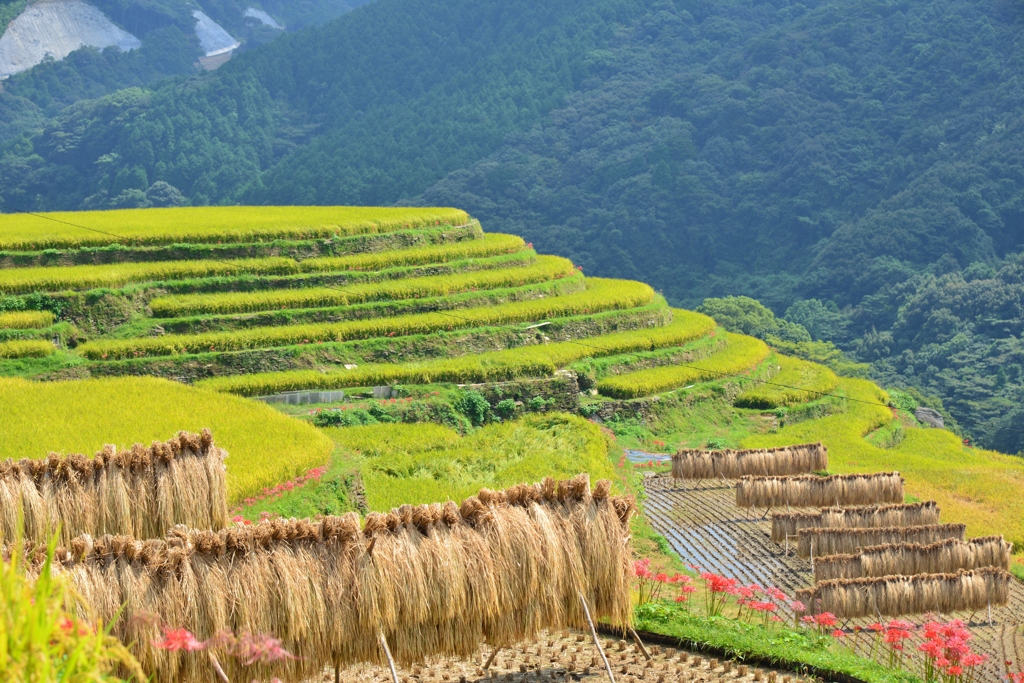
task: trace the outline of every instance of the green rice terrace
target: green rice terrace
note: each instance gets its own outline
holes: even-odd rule
[[[861,611],[833,624],[814,614],[801,624],[794,593],[813,589],[810,600],[835,600],[789,534],[780,545],[768,514],[781,503],[743,503],[734,473],[671,478],[667,460],[678,450],[739,449],[760,449],[822,443],[824,460],[783,474],[832,475],[900,472],[884,495],[863,491],[836,505],[909,505],[927,501],[942,544],[1000,535],[1014,545],[986,541],[1006,558],[945,569],[980,571],[961,581],[1004,581],[1005,568],[1024,576],[1019,550],[1024,547],[1024,459],[972,448],[951,432],[917,422],[911,397],[775,349],[765,341],[726,330],[706,315],[674,308],[646,283],[587,276],[567,258],[539,253],[517,236],[489,233],[464,211],[448,208],[222,207],[0,216],[0,459],[44,458],[51,452],[93,454],[109,443],[123,449],[209,428],[215,445],[227,452],[223,521],[203,525],[260,530],[289,518],[364,519],[369,539],[375,512],[469,499],[482,489],[509,489],[508,500],[531,496],[515,485],[589,474],[591,482],[612,480],[612,495],[635,495],[641,512],[630,521],[633,624],[656,646],[650,659],[637,659],[631,640],[605,639],[609,663],[586,650],[591,634],[515,649],[513,637],[536,635],[526,626],[494,626],[510,644],[487,673],[480,653],[419,668],[428,641],[403,640],[399,607],[389,618],[403,680],[443,681],[501,675],[505,681],[598,680],[611,673],[626,681],[788,680],[792,676],[874,682],[939,680],[875,638]],[[984,659],[945,683],[1004,680],[1012,662],[1024,662],[1024,595],[1019,578],[986,590],[987,610],[965,598],[937,616],[962,619]],[[360,644],[341,656],[329,645],[295,645],[315,636],[285,620],[264,623],[303,656],[301,665],[260,670],[287,680],[323,680],[333,666],[345,680],[392,680],[386,668],[368,664]],[[194,669],[158,654],[133,652],[145,668],[182,681],[207,680],[209,661]],[[696,568],[772,591],[760,602],[720,598],[713,579],[697,577]],[[436,647],[444,655],[467,655],[480,643],[469,639]],[[583,616],[566,607],[561,618],[537,617],[535,624],[580,624]],[[558,500],[592,500],[576,484],[557,489]],[[615,624],[625,619],[621,600],[597,614]],[[786,498],[788,514],[810,514],[817,505]],[[158,453],[200,448],[183,437]],[[222,519],[210,512],[169,522]],[[11,534],[21,522],[0,520]],[[215,453],[206,435],[202,453]]]

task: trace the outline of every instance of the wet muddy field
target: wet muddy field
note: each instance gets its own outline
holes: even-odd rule
[[[770,517],[765,509],[755,510],[736,507],[734,487],[727,481],[677,482],[665,475],[645,478],[645,487],[648,498],[644,504],[645,512],[653,527],[667,539],[673,548],[684,560],[707,570],[748,583],[777,587],[792,596],[797,589],[810,587],[813,581],[810,561],[797,557],[794,548],[773,543],[770,538]],[[971,644],[974,650],[990,656],[978,683],[997,683],[1004,680],[1004,661],[1013,661],[1019,670],[1024,664],[1024,583],[1014,578],[1010,602],[1006,607],[992,607],[990,624],[988,613],[941,615],[942,620],[958,618],[967,623],[974,635]],[[877,620],[859,619],[844,624],[854,638],[853,628]],[[863,641],[858,649],[867,650],[867,634],[861,634]],[[908,619],[920,623],[923,619],[922,614]]]

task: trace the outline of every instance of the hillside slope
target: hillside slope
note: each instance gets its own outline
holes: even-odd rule
[[[481,485],[503,485],[585,467],[596,475],[608,472],[607,448],[597,429],[581,417],[603,421],[625,439],[644,434],[679,445],[785,444],[821,440],[829,446],[836,471],[904,470],[911,495],[938,499],[949,514],[968,523],[970,534],[997,533],[1024,539],[1019,496],[1012,494],[1024,479],[1024,460],[963,446],[949,431],[925,429],[871,382],[841,378],[823,366],[782,355],[758,338],[727,332],[704,314],[676,309],[641,282],[586,277],[566,258],[540,254],[518,236],[487,233],[467,212],[449,208],[288,207],[208,207],[0,216],[0,456],[42,457],[50,450],[94,450],[104,443],[169,438],[175,430],[211,427],[233,454],[228,463],[232,501],[242,503],[312,468],[325,467],[332,447],[322,434],[249,399],[259,398],[320,427],[372,427],[330,432],[340,446],[363,451],[355,460],[374,506],[463,495]],[[323,504],[328,511],[359,498],[350,484]],[[504,454],[476,459],[472,444],[490,443],[486,450]],[[402,446],[402,458],[381,456]],[[408,428],[371,428],[401,422]]]
[[[603,0],[599,3],[385,0],[333,23],[251,51],[212,76],[83,103],[51,120],[41,133],[8,148],[0,161],[0,203],[6,210],[220,203],[406,203],[462,205],[496,229],[523,235],[543,249],[569,255],[590,273],[647,280],[676,305],[694,306],[709,295],[750,294],[866,362],[888,383],[909,384],[941,396],[973,437],[1013,452],[1024,449],[1020,402],[1024,349],[1017,340],[1024,304],[1011,279],[1024,232],[1024,119],[1019,2],[954,0],[863,3],[835,0],[795,4],[642,0]],[[961,280],[980,292],[964,307]]]

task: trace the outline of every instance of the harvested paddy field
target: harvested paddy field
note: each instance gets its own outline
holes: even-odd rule
[[[422,665],[397,669],[400,683],[433,683],[489,681],[513,683],[537,683],[555,681],[608,681],[606,670],[590,635],[571,633],[550,635],[517,647],[500,650],[488,669],[483,669],[491,653],[485,650],[470,660],[435,659]],[[601,636],[601,642],[618,683],[636,683],[640,681],[667,683],[690,681],[694,683],[713,683],[728,681],[764,681],[770,683],[802,683],[802,679],[791,672],[750,666],[733,661],[721,660],[679,649],[648,645],[650,661],[629,641]],[[387,667],[359,666],[341,671],[341,680],[347,683],[393,683]],[[335,680],[333,670],[322,674],[324,683]]]
[[[798,557],[795,543],[777,544],[771,540],[771,517],[765,509],[741,508],[736,506],[736,493],[733,483],[724,481],[680,482],[665,476],[650,476],[645,479],[646,500],[643,512],[658,533],[662,534],[683,560],[711,572],[738,579],[742,583],[776,587],[790,595],[813,585],[812,560]],[[1004,661],[1020,662],[1024,657],[1024,636],[1019,625],[1024,619],[1024,583],[1017,579],[1012,579],[1009,603],[1004,607],[992,606],[990,618],[988,611],[934,615],[944,620],[961,619],[973,634],[972,644],[975,651],[989,656],[989,661],[979,669],[978,683],[996,683],[1004,678]],[[840,625],[847,633],[847,642],[862,653],[870,651],[872,634],[862,629],[872,622],[889,620],[873,617],[839,621]],[[907,618],[917,623],[929,621],[923,614]],[[792,508],[792,512],[813,512],[813,508]]]

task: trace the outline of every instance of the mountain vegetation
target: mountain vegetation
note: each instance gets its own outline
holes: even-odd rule
[[[938,396],[969,436],[1013,453],[1024,449],[1020,333],[1024,312],[1018,273],[1024,236],[1024,114],[1021,48],[1022,6],[1010,0],[730,1],[684,0],[599,0],[586,4],[532,0],[380,0],[347,16],[243,53],[215,73],[81,101],[54,115],[36,132],[5,141],[0,155],[0,206],[5,211],[221,203],[420,204],[462,206],[492,230],[520,234],[542,251],[569,256],[589,274],[643,279],[674,304],[695,307],[708,297],[742,294],[757,298],[783,320],[801,324],[812,340],[775,338],[820,354],[840,350],[886,382]],[[827,340],[835,348],[805,346]]]
[[[8,141],[42,128],[46,121],[79,101],[101,97],[125,88],[154,85],[166,79],[190,76],[196,73],[201,49],[195,30],[194,9],[203,11],[241,42],[244,50],[264,45],[281,35],[282,31],[244,13],[247,9],[259,5],[287,30],[295,30],[332,19],[362,4],[368,0],[270,0],[260,3],[234,0],[88,0],[115,23],[141,40],[142,48],[128,52],[111,49],[81,48],[62,60],[48,60],[5,81],[0,92],[0,141]],[[26,0],[0,0],[0,34],[27,6]]]

